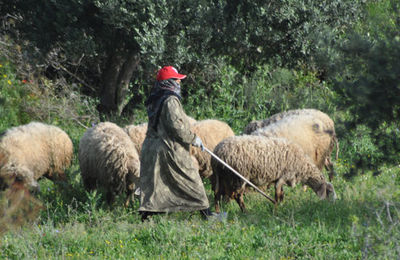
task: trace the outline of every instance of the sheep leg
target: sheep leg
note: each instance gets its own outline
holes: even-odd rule
[[[217,184],[214,188],[214,195],[215,211],[218,213],[220,213],[220,206],[221,200],[223,196],[224,195],[225,195],[225,185],[219,186],[219,180],[217,177]],[[230,198],[227,198],[227,203],[229,202]],[[227,195],[226,197],[228,197]]]
[[[114,202],[115,196],[114,198],[114,193],[111,191],[107,191],[106,196],[106,198],[107,204],[111,206]]]
[[[286,183],[281,179],[279,179],[275,184],[275,199],[276,203],[282,202],[284,197],[283,185]]]
[[[127,196],[125,202],[125,207],[128,207],[130,203],[130,202],[134,203],[135,195],[135,185],[136,187],[135,183],[138,182],[139,178],[138,178],[134,180],[127,180],[126,191]]]
[[[241,210],[244,214],[246,211],[246,209],[243,198],[243,195],[246,189],[246,187],[245,182],[240,189],[239,189],[233,194],[236,201],[241,209]]]
[[[222,195],[222,189],[223,189],[220,185],[219,177],[217,173],[213,173],[215,174],[211,175],[210,179],[213,191],[214,191],[214,195],[215,211],[218,213],[220,213],[220,203]]]
[[[87,191],[91,191],[95,190],[97,185],[96,184],[96,179],[94,178],[83,178],[83,182],[84,186]]]
[[[215,209],[216,213],[220,213],[220,204],[221,196],[220,192],[217,192],[214,197],[215,207]]]
[[[127,196],[125,202],[125,207],[128,207],[131,201],[132,201],[133,204],[134,202],[134,192],[132,190],[128,190],[127,192]]]
[[[243,213],[246,213],[246,209],[243,198],[243,194],[244,190],[241,192],[237,192],[239,193],[235,194],[235,199],[237,203],[238,203],[240,208]]]

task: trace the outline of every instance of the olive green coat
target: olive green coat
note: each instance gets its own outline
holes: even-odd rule
[[[140,183],[140,206],[139,211],[162,212],[191,211],[209,208],[209,204],[202,181],[197,168],[195,167],[190,155],[189,150],[191,144],[195,138],[195,134],[191,132],[189,122],[187,117],[178,98],[174,96],[170,96],[164,102],[161,109],[157,131],[149,127],[142,147],[141,158]]]

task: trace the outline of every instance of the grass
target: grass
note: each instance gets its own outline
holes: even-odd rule
[[[261,195],[253,192],[246,195],[245,200],[248,212],[243,214],[234,201],[221,204],[228,217],[223,221],[203,221],[198,213],[179,213],[156,216],[149,222],[142,223],[137,212],[139,201],[127,209],[121,206],[110,207],[105,204],[101,192],[88,193],[83,189],[78,161],[75,155],[72,166],[67,170],[68,182],[55,184],[45,179],[40,181],[40,192],[34,195],[44,204],[39,216],[34,222],[8,231],[0,235],[0,259],[199,259],[398,259],[400,255],[400,170],[399,166],[387,166],[380,169],[381,175],[373,176],[371,172],[348,179],[343,178],[354,166],[343,159],[336,161],[337,178],[333,181],[338,197],[337,202],[320,201],[310,188],[305,193],[300,185],[294,189],[285,187],[285,201],[276,209]],[[32,113],[47,123],[57,125],[67,132],[73,141],[76,156],[80,138],[85,130],[82,126],[97,122],[97,116],[93,109],[95,101],[82,102],[78,100],[68,101],[70,97],[44,97],[35,95],[34,89],[13,75],[11,66],[2,61],[0,85],[0,114],[9,115],[0,121],[0,131],[30,121]],[[369,141],[358,136],[343,145],[344,156],[348,159],[355,144],[368,148]],[[205,183],[211,205],[213,201],[209,183]],[[25,109],[28,105],[38,109],[28,114]],[[227,106],[227,117],[231,116]],[[366,154],[375,152],[371,148]],[[234,119],[238,124],[242,121]],[[52,104],[62,104],[57,107]]]
[[[400,188],[399,167],[395,167],[382,169],[382,174],[375,177],[370,174],[360,175],[349,181],[340,177],[348,168],[338,162],[336,166],[339,176],[333,181],[339,198],[335,203],[320,201],[310,188],[305,193],[299,184],[295,189],[285,187],[286,196],[284,202],[275,210],[270,203],[257,193],[247,193],[245,200],[248,212],[243,215],[235,202],[223,203],[223,210],[227,212],[228,218],[222,222],[215,220],[203,221],[198,212],[190,213],[178,213],[156,216],[148,222],[142,223],[137,212],[138,202],[129,208],[118,206],[111,208],[104,204],[100,193],[85,193],[81,183],[76,160],[69,171],[69,185],[56,185],[46,180],[41,181],[41,190],[38,196],[44,204],[45,208],[36,222],[17,229],[8,231],[0,239],[0,258],[11,259],[84,259],[89,258],[134,259],[335,259],[381,258],[386,259],[398,258],[400,254],[399,209]],[[211,202],[213,201],[208,183],[205,184]]]

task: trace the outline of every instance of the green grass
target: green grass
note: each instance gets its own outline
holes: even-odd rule
[[[139,201],[127,209],[121,206],[110,207],[106,205],[100,192],[87,193],[83,188],[77,156],[80,138],[86,129],[82,125],[89,126],[98,119],[94,109],[97,100],[84,99],[80,102],[80,95],[75,95],[76,100],[70,101],[70,96],[36,96],[35,86],[24,83],[16,76],[11,64],[1,59],[0,76],[0,131],[34,120],[56,125],[66,131],[73,141],[75,157],[72,166],[67,170],[68,182],[55,184],[45,179],[40,181],[40,191],[35,195],[44,205],[36,221],[6,232],[0,235],[0,259],[210,259],[398,259],[400,255],[400,166],[381,167],[379,176],[372,176],[371,171],[348,180],[342,177],[354,167],[351,161],[351,155],[362,150],[365,156],[373,155],[377,152],[371,145],[370,139],[357,135],[351,136],[341,143],[340,160],[336,161],[337,176],[333,181],[338,197],[337,202],[320,201],[310,188],[305,193],[300,184],[295,188],[285,187],[285,200],[276,210],[272,204],[259,194],[253,192],[246,194],[245,201],[248,211],[245,215],[235,202],[223,203],[221,208],[229,215],[225,221],[203,221],[198,212],[188,213],[178,213],[156,216],[148,222],[142,223],[137,212]],[[212,117],[216,114],[234,121],[234,130],[239,134],[245,121],[241,119],[245,106],[234,114],[228,102],[219,102],[217,112],[192,111],[200,105],[189,103],[187,111],[202,118]],[[210,184],[206,182],[206,191],[213,206],[213,200]],[[123,205],[121,197],[117,205]]]
[[[339,198],[335,203],[320,201],[310,188],[305,193],[300,185],[293,189],[286,186],[286,196],[284,202],[276,209],[258,193],[247,193],[245,200],[248,212],[243,215],[235,202],[223,203],[223,210],[228,213],[228,218],[222,222],[214,220],[205,221],[201,219],[199,213],[176,213],[167,215],[155,216],[148,222],[142,223],[137,213],[138,203],[126,209],[121,206],[110,208],[105,205],[100,194],[84,192],[80,179],[77,160],[69,171],[69,185],[55,185],[48,180],[41,181],[41,190],[38,195],[45,207],[36,223],[25,226],[21,229],[8,231],[0,239],[0,258],[19,259],[46,258],[67,259],[106,258],[113,259],[298,259],[341,259],[378,258],[389,259],[398,258],[400,251],[399,206],[400,190],[399,167],[385,168],[379,176],[374,177],[369,173],[347,181],[340,177],[347,169],[344,164],[337,163],[338,177],[333,181]],[[205,184],[211,202],[213,202],[209,185]]]

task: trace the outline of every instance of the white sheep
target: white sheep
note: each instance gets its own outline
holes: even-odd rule
[[[268,138],[260,136],[245,135],[226,138],[215,147],[214,153],[248,180],[258,187],[275,183],[275,199],[277,203],[283,200],[283,185],[288,185],[293,187],[298,183],[302,183],[311,187],[318,196],[322,199],[330,197],[335,199],[336,195],[332,184],[326,182],[325,177],[298,145],[284,138]],[[214,158],[212,159],[213,179],[212,184],[215,197],[215,202],[216,212],[220,211],[220,198],[225,195],[230,199],[235,199],[239,205],[242,211],[245,211],[245,205],[243,199],[243,194],[245,191],[246,183],[238,177]]]
[[[83,183],[87,190],[101,189],[106,191],[106,201],[111,205],[115,198],[115,196],[126,192],[127,196],[124,206],[128,206],[130,202],[134,200],[134,190],[139,180],[140,166],[139,156],[134,144],[124,130],[115,124],[110,122],[102,122],[86,131],[80,140],[79,149],[79,161]]]
[[[197,120],[190,116],[187,116],[188,120],[189,120],[189,124],[192,125],[196,124],[197,122]]]
[[[294,115],[311,115],[321,120],[325,123],[327,128],[334,129],[334,123],[332,119],[325,113],[319,110],[315,109],[293,109],[295,110],[291,110],[285,111],[275,114],[268,118],[263,120],[254,120],[249,123],[243,130],[243,134],[250,134],[260,128],[262,128],[274,123],[286,117]]]
[[[228,124],[222,121],[213,119],[208,119],[206,120],[198,121],[196,124],[192,125],[191,129],[193,133],[200,137],[202,141],[204,146],[210,150],[214,149],[216,145],[224,139],[228,137],[234,136],[234,132]],[[195,162],[198,166],[199,170],[199,173],[202,178],[208,178],[212,175],[211,160],[211,156],[207,153],[203,151],[199,148],[192,146],[190,149],[191,156],[195,158]]]
[[[53,181],[66,181],[65,170],[70,166],[73,155],[73,145],[71,140],[67,134],[58,127],[38,122],[32,122],[28,124],[10,128],[3,133],[0,137],[0,157],[5,158],[0,165],[0,186],[8,186],[17,180],[21,181],[25,184],[27,188],[38,188],[37,180],[42,177],[46,177]]]
[[[245,132],[250,132],[250,128],[255,130],[250,133],[253,135],[262,135],[268,137],[281,137],[286,138],[300,145],[306,154],[312,158],[314,162],[321,171],[324,165],[329,172],[329,179],[332,180],[334,175],[333,163],[331,161],[331,154],[336,143],[336,151],[338,154],[338,143],[333,120],[327,115],[319,110],[311,109],[300,109],[298,110],[292,110],[274,115],[268,119],[259,122],[257,129],[254,128],[256,122],[251,123],[246,127]]]
[[[141,123],[143,124],[135,125],[128,125],[123,128],[126,133],[127,133],[131,140],[134,144],[139,155],[140,156],[142,148],[142,145],[146,136],[147,129],[148,125],[147,123]]]

